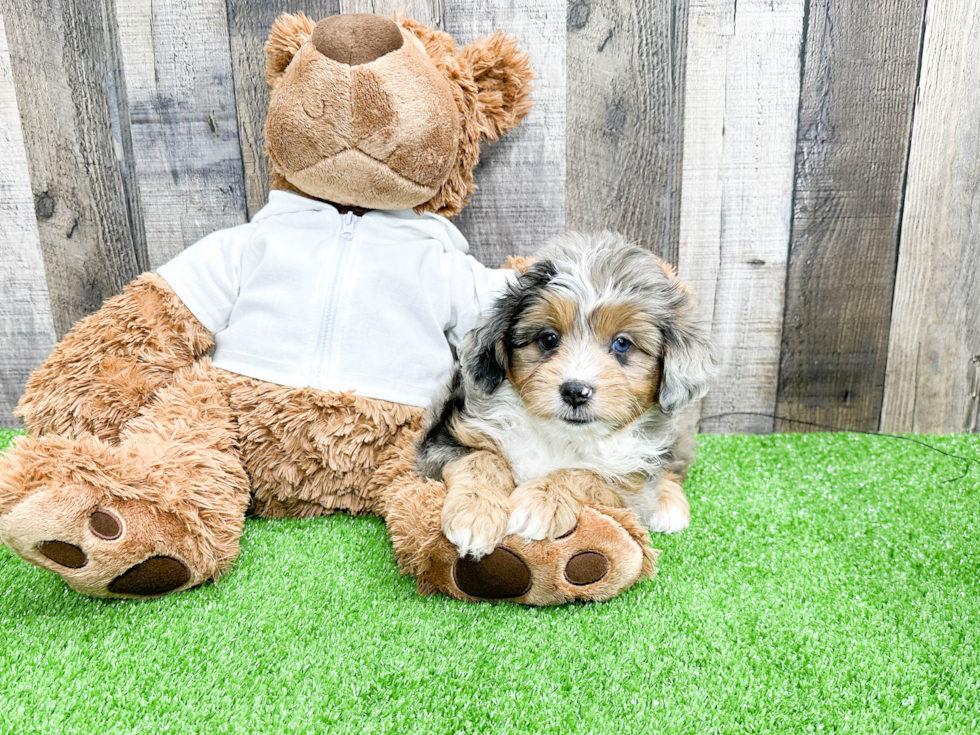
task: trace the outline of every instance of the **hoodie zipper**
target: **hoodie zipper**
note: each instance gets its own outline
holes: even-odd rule
[[[340,235],[341,239],[351,239],[353,236],[355,225],[356,217],[353,212],[347,212],[344,216],[342,229]]]
[[[345,269],[347,260],[350,252],[355,231],[359,218],[350,211],[344,215],[341,230],[339,234],[340,250],[336,259],[334,271],[331,277],[331,283],[326,302],[326,308],[321,325],[320,338],[314,364],[314,373],[317,377],[318,388],[324,386],[333,366],[327,363],[328,350],[333,339],[335,316],[339,293],[339,285]]]

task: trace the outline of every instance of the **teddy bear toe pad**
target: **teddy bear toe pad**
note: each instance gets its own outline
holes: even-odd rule
[[[505,547],[499,547],[477,562],[468,557],[460,557],[453,566],[453,579],[458,588],[470,596],[485,599],[497,599],[518,598],[530,591],[532,583],[530,570],[517,554]]]
[[[567,581],[572,584],[578,586],[590,585],[599,582],[608,574],[610,567],[609,559],[602,552],[592,551],[582,551],[574,555],[565,566],[564,575]]]
[[[57,564],[68,568],[75,569],[83,567],[88,561],[87,557],[81,548],[72,544],[60,541],[46,541],[39,544],[37,548],[39,553]]]
[[[108,590],[115,594],[146,596],[161,595],[184,586],[191,579],[191,572],[183,562],[172,557],[156,556],[139,563],[109,583]]]
[[[96,536],[104,540],[116,540],[122,535],[123,527],[122,523],[116,515],[108,511],[102,510],[97,510],[90,516],[89,525],[91,532]]]

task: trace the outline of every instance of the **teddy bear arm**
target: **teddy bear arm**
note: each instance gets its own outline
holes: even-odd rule
[[[16,412],[33,436],[53,433],[70,437],[88,433],[105,440],[115,440],[122,426],[140,410],[160,388],[168,384],[175,371],[192,363],[213,350],[212,335],[192,314],[162,278],[154,273],[145,273],[135,280],[119,295],[108,300],[101,309],[80,321],[56,347],[52,354],[30,377]]]

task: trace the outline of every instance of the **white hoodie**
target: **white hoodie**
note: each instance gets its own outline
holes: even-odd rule
[[[452,369],[452,349],[514,276],[513,271],[488,269],[468,254],[466,239],[446,218],[430,213],[417,215],[410,211],[371,211],[362,216],[340,215],[334,206],[291,193],[272,190],[268,203],[249,223],[210,234],[157,270],[199,321],[215,335],[214,365],[229,371],[283,385],[334,391],[355,390],[363,396],[424,407]]]

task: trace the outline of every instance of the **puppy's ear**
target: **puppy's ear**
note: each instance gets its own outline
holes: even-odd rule
[[[316,25],[309,17],[301,12],[295,15],[284,13],[277,18],[272,27],[264,49],[267,56],[266,75],[266,80],[270,88],[274,87],[299,49],[310,37]]]
[[[509,347],[507,343],[509,330],[520,320],[523,313],[540,297],[540,293],[557,274],[554,264],[549,261],[541,261],[529,265],[516,281],[510,284],[505,294],[499,298],[483,323],[473,331],[471,346],[465,359],[466,370],[475,383],[489,394],[493,392],[505,378],[509,364]]]
[[[531,81],[535,76],[531,68],[528,55],[519,49],[517,41],[512,37],[499,31],[488,38],[480,39],[464,47],[459,55],[460,66],[470,70],[477,89],[476,109],[474,113],[481,137],[488,142],[495,142],[501,135],[517,125],[531,109],[530,93],[532,89]]]
[[[495,391],[506,375],[508,363],[504,337],[509,321],[509,314],[498,307],[489,319],[473,332],[473,349],[467,360],[467,371],[479,387],[489,394]],[[503,298],[509,300],[510,294]]]
[[[659,391],[659,403],[662,411],[666,414],[674,413],[700,399],[707,393],[715,372],[715,368],[708,331],[697,315],[697,307],[690,287],[680,281],[668,271],[668,278],[674,291],[674,318],[663,329],[664,342]]]

